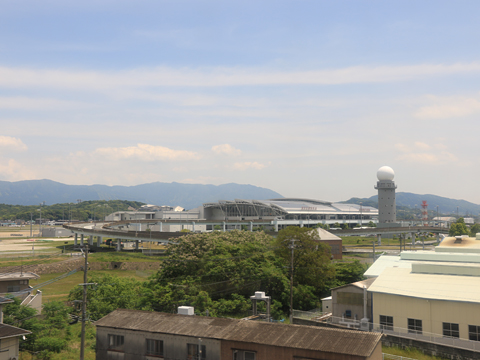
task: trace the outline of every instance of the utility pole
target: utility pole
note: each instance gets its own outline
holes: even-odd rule
[[[294,265],[293,267],[294,261],[294,250],[295,246],[294,242],[299,240],[294,239],[290,239],[291,244],[289,246],[291,250],[291,267],[290,296],[290,324],[293,324],[293,275]]]
[[[83,290],[82,313],[82,317],[81,322],[82,320],[81,335],[80,356],[80,360],[84,360],[85,335],[86,310],[87,294],[87,285],[89,285],[87,282],[88,260],[88,245],[86,245],[84,255],[85,259],[84,272],[84,283],[79,285],[83,286]]]

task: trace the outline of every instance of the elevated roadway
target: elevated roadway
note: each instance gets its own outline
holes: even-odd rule
[[[134,220],[114,222],[94,222],[64,225],[63,227],[72,231],[75,238],[74,242],[77,246],[79,241],[82,246],[86,240],[89,242],[90,246],[94,246],[94,237],[97,241],[95,245],[100,246],[104,237],[116,240],[117,250],[121,250],[121,242],[135,242],[135,248],[138,249],[139,242],[146,241],[152,241],[166,244],[170,242],[174,239],[188,234],[188,232],[141,231],[133,230],[124,230],[117,228],[119,227],[131,224],[161,224],[178,225],[189,225],[195,230],[195,225],[203,225],[220,226],[223,231],[226,231],[226,226],[234,226],[240,228],[246,225],[251,232],[254,226],[272,226],[278,230],[278,225],[282,225],[284,221],[280,220],[224,221],[197,220],[193,221],[168,220],[152,219],[150,220]],[[381,237],[402,234],[410,234],[414,244],[416,234],[423,233],[433,233],[437,234],[437,241],[439,241],[439,234],[449,231],[445,227],[425,226],[404,226],[402,227],[380,227],[364,229],[330,230],[331,233],[340,237],[347,236],[376,236],[378,240],[378,244],[381,244]],[[308,225],[305,221],[305,224],[296,224],[301,226]]]

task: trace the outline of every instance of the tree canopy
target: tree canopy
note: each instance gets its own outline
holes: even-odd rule
[[[449,236],[469,235],[470,235],[470,232],[465,223],[463,218],[461,216],[455,223],[451,224],[449,231]]]

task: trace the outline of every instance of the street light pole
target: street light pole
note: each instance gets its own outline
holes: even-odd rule
[[[290,239],[291,244],[289,246],[291,250],[291,270],[290,289],[290,316],[289,321],[290,319],[290,324],[293,324],[293,274],[294,266],[293,268],[294,260],[294,249],[295,247],[294,242],[299,240],[294,239]]]
[[[80,356],[80,360],[84,360],[85,335],[86,310],[87,294],[87,281],[88,259],[88,245],[85,246],[85,250],[84,257],[85,255],[84,275],[84,279],[83,288],[82,314],[82,320],[81,318],[82,323],[81,330],[81,337]]]

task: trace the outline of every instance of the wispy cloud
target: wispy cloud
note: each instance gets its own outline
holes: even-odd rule
[[[148,162],[163,160],[188,160],[199,159],[200,157],[199,153],[182,150],[174,150],[166,147],[143,144],[137,144],[137,146],[125,147],[118,147],[100,148],[95,150],[95,154],[102,156],[106,158],[111,158],[119,160],[124,159],[133,159],[133,158]]]
[[[233,165],[233,167],[234,169],[243,171],[249,169],[261,170],[266,167],[266,165],[261,163],[255,162],[238,162]]]
[[[440,64],[429,64],[394,66],[355,66],[343,68],[299,71],[278,70],[274,71],[262,68],[221,67],[209,68],[179,68],[167,67],[147,68],[119,71],[97,71],[16,68],[14,67],[0,67],[0,87],[13,88],[36,87],[96,91],[114,90],[120,88],[165,87],[214,87],[237,86],[280,85],[325,85],[340,84],[396,82],[434,76],[473,73],[480,73],[480,63],[474,63]]]
[[[444,144],[440,144],[433,146],[431,146],[425,143],[416,141],[412,144],[396,143],[395,148],[403,154],[398,155],[396,159],[403,162],[412,163],[429,164],[434,165],[458,162],[457,156],[447,150]]]
[[[32,110],[61,110],[65,109],[82,107],[83,108],[86,106],[92,106],[85,103],[81,102],[58,100],[59,99],[49,98],[17,97],[0,97],[0,109]]]
[[[224,155],[237,156],[241,155],[241,150],[235,148],[229,144],[224,144],[220,145],[217,145],[213,146],[211,150],[216,154],[219,155]]]
[[[429,100],[434,104],[421,107],[418,111],[415,112],[415,117],[422,119],[444,119],[468,116],[480,112],[480,103],[479,99],[468,97],[447,97],[429,96]]]

